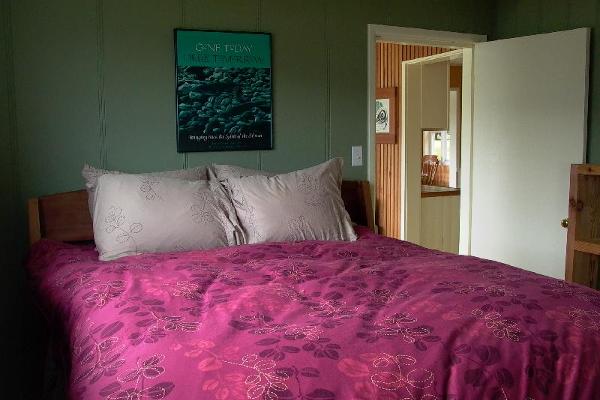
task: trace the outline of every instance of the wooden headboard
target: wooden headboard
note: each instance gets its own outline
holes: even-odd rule
[[[93,240],[93,233],[92,220],[88,210],[87,193],[84,189],[78,191],[68,192],[29,199],[28,204],[29,230],[29,239],[30,245],[43,238],[51,239],[66,242],[88,241]],[[342,181],[342,197],[353,222],[374,229],[373,215],[369,185],[369,181]]]

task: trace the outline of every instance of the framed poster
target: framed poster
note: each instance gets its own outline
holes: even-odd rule
[[[397,102],[397,87],[392,87],[390,88],[376,88],[375,111],[376,133],[376,143],[385,144],[392,144],[397,142],[397,113],[398,109]]]
[[[273,149],[272,106],[271,35],[266,33],[201,31],[197,30],[175,29],[177,127],[177,152],[250,150]]]

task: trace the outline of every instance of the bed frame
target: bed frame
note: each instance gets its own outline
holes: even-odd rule
[[[87,191],[79,190],[29,199],[28,204],[29,234],[29,244],[33,244],[43,238],[67,242],[93,241],[93,233],[92,220],[88,210]],[[374,231],[373,211],[368,181],[342,181],[342,196],[347,210],[353,222],[367,227]]]

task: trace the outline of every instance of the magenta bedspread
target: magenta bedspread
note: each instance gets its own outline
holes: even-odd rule
[[[129,257],[113,262],[99,262],[92,247],[42,241],[33,248],[28,265],[42,298],[67,333],[71,353],[70,396],[75,399],[137,400],[142,399],[294,399],[315,400],[338,399],[600,399],[600,292],[485,260],[431,251],[405,242],[384,238],[362,230],[357,242],[306,242],[241,246],[217,250]]]

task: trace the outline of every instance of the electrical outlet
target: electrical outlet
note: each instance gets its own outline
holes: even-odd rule
[[[352,166],[362,166],[363,164],[363,155],[362,146],[352,146]]]

